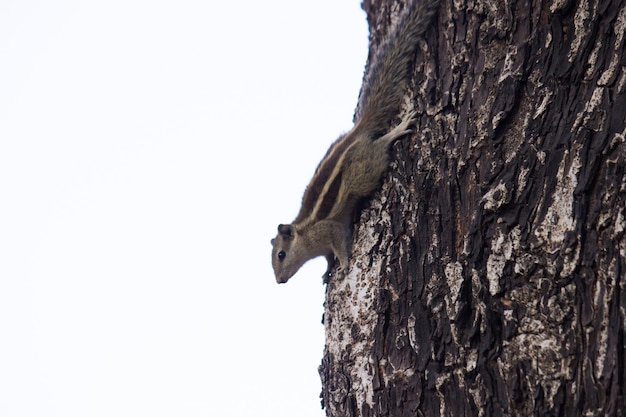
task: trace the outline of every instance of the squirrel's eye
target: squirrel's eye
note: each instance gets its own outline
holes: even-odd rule
[[[284,251],[280,251],[278,254],[278,259],[281,261],[283,261],[286,255]]]

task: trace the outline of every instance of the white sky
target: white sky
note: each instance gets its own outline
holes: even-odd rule
[[[279,1],[149,1],[145,0],[71,1],[3,0],[0,4],[0,417],[173,416],[265,417],[324,416],[319,405],[320,381],[317,371],[323,352],[323,259],[311,262],[286,285],[276,285],[270,265],[270,241],[278,224],[295,218],[304,188],[329,144],[350,126],[366,58],[367,28],[359,0]]]

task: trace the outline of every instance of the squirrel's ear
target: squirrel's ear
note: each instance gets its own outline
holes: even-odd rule
[[[283,236],[284,238],[289,239],[293,238],[293,226],[291,225],[279,224],[278,229],[279,234]]]

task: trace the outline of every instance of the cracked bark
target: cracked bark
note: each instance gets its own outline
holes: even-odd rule
[[[320,370],[323,404],[329,417],[368,416],[625,416],[626,380],[624,327],[626,311],[626,69],[626,1],[444,1],[415,59],[411,96],[420,116],[413,138],[395,143],[391,157],[394,161],[379,192],[365,206],[356,225],[350,273],[343,281],[331,280],[327,288],[324,319],[327,341]],[[403,2],[390,0],[364,0],[370,26],[371,53],[376,50]]]

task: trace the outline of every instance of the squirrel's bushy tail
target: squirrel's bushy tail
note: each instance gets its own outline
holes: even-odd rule
[[[408,9],[392,29],[372,59],[369,70],[364,77],[363,85],[360,93],[357,124],[361,124],[365,131],[374,131],[388,127],[392,119],[397,116],[402,103],[409,76],[409,70],[408,65],[413,58],[419,41],[429,27],[439,4],[439,0],[408,0],[407,5]]]

